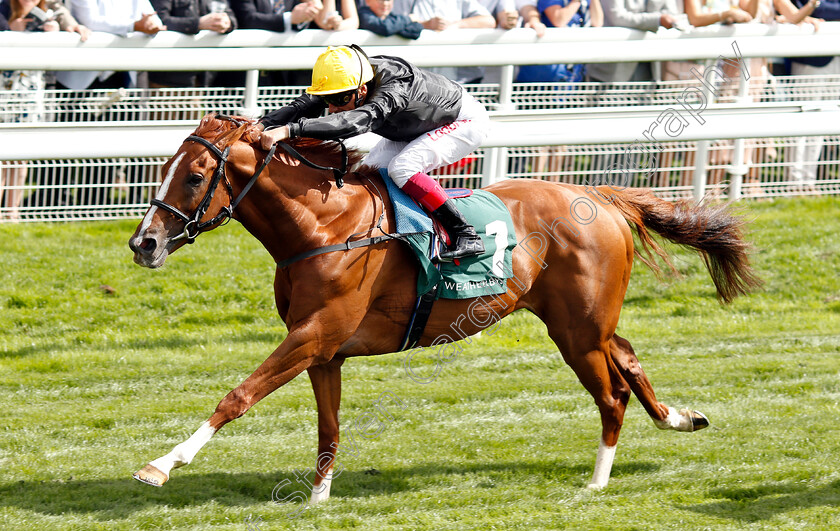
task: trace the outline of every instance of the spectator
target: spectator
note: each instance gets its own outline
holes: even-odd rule
[[[488,10],[476,0],[395,0],[394,12],[398,14],[407,15],[413,20],[420,22],[424,29],[439,31],[461,28],[494,28],[497,23]],[[477,83],[481,81],[483,73],[480,67],[440,67],[427,69],[433,72],[440,74],[462,84]]]
[[[603,14],[599,0],[572,0],[539,0],[536,8],[540,16],[540,21],[548,27],[597,27],[603,24]],[[555,82],[576,83],[584,80],[585,70],[585,64],[551,64],[547,65],[522,65],[516,79],[517,82]],[[563,162],[563,153],[566,149],[562,146],[547,148],[541,148],[533,164],[533,171],[538,174],[546,171],[558,178]]]
[[[539,0],[537,6],[542,22],[548,27],[599,27],[603,24],[604,16],[601,5],[600,0]],[[521,67],[516,82],[578,82],[584,79],[586,64],[554,64],[552,65],[526,65]]]
[[[281,32],[302,29],[308,26],[310,22],[314,20],[323,8],[321,2],[296,2],[292,0],[230,0],[230,4],[234,11],[242,29],[260,29],[270,31]]]
[[[675,0],[601,0],[605,27],[625,27],[645,31],[655,32],[661,27],[668,29],[676,26],[679,11]],[[587,65],[587,80],[599,83],[593,96],[592,106],[599,106],[605,94],[611,91],[620,93],[620,98],[628,104],[649,104],[655,87],[653,83],[647,83],[648,90],[637,90],[634,96],[627,96],[623,88],[613,88],[610,83],[643,82],[651,82],[655,78],[650,62],[626,62],[622,63],[595,63]],[[620,155],[609,153],[593,156],[593,166],[597,171],[599,177],[603,176],[606,169],[630,163]],[[631,158],[635,164],[639,163],[639,157],[635,155]],[[616,99],[614,94],[607,97],[612,100]]]
[[[360,27],[381,36],[399,35],[409,39],[417,39],[421,34],[423,27],[420,23],[412,20],[406,15],[399,15],[392,13],[395,0],[365,0],[366,6],[359,8]]]
[[[789,179],[806,190],[812,190],[816,184],[817,174],[817,167],[825,137],[798,137],[794,146],[789,151],[789,158],[792,163],[790,168]],[[833,56],[825,57],[799,57],[791,59],[791,74],[795,76],[826,75],[840,75],[840,58]],[[809,0],[806,4],[805,0],[793,0],[794,6],[800,9],[794,14],[791,7],[788,13],[780,8],[783,18],[789,20],[802,14],[806,9],[809,15],[830,21],[840,20],[840,0]],[[800,98],[804,100],[813,100],[836,99],[840,98],[837,88],[832,88],[828,94],[824,89],[821,94],[811,88],[811,94],[800,94]],[[804,16],[802,20],[809,21]]]
[[[605,27],[624,27],[653,32],[657,31],[659,27],[670,28],[674,27],[678,10],[675,0],[601,0]],[[649,81],[654,80],[650,62],[634,63],[626,62],[624,63],[602,63],[588,64],[587,69],[588,76],[592,81],[610,82]]]
[[[718,24],[748,23],[757,15],[759,0],[684,0],[684,11],[691,26],[700,27]],[[679,185],[690,185],[693,172],[688,170],[695,165],[695,148],[684,151],[680,150],[674,151],[668,150],[663,153],[656,185],[660,186]],[[716,141],[709,149],[710,164],[714,167],[708,171],[707,182],[711,184],[719,184],[723,180],[725,171],[721,168],[731,160],[731,140]],[[703,71],[704,61],[665,61],[661,63],[662,70],[661,75],[664,82],[678,81],[687,82],[695,80],[691,70]],[[731,66],[725,64],[720,67],[725,69],[726,76],[732,75],[731,79],[736,79],[742,74],[733,71]],[[682,170],[672,170],[676,158],[682,160]]]
[[[684,8],[690,24],[695,27],[702,27],[717,23],[728,24],[749,22],[757,15],[759,0],[739,0],[730,5],[730,0],[713,0],[705,2],[698,0],[685,0]]]
[[[126,36],[132,31],[153,35],[167,28],[162,23],[148,0],[69,0],[72,15],[80,22],[92,30]],[[136,84],[136,72],[102,72],[80,71],[63,71],[57,73],[58,88],[66,88],[77,90],[104,88],[127,88]]]
[[[824,17],[829,20],[836,20],[840,13],[840,4],[835,0],[830,0],[824,3],[819,0],[797,0],[793,2],[790,0],[775,0],[774,4],[779,16],[777,19],[780,23],[789,23],[793,24],[810,23],[817,29],[820,21],[825,20],[812,17]],[[821,4],[823,7],[816,16],[815,13]]]
[[[69,0],[71,13],[78,21],[92,30],[123,36],[136,32],[152,35],[166,29],[148,0]],[[124,89],[137,86],[137,73],[132,71],[106,72],[84,71],[61,71],[56,74],[57,88],[74,90],[65,97],[71,103],[63,109],[65,120],[71,122],[91,119],[90,117],[77,115],[81,110],[90,111],[90,94],[86,90],[109,89],[113,91],[102,103],[95,104],[97,109],[95,119],[105,121],[121,119],[119,115],[111,109],[124,93]],[[124,180],[124,169],[118,164],[104,168],[81,168],[76,171],[76,203],[80,205],[101,205],[111,202],[110,193],[114,183]],[[58,168],[49,178],[58,189],[66,190],[71,180],[69,168]],[[59,199],[60,203],[70,204],[71,200],[67,197]]]
[[[546,29],[546,25],[542,22],[539,10],[537,8],[537,0],[516,0],[516,4],[523,21],[523,27],[534,29],[539,39],[544,36]]]
[[[58,23],[58,27],[61,31],[74,32],[79,33],[81,41],[86,41],[91,32],[88,28],[78,23],[62,0],[52,0],[38,1],[26,0],[21,4],[37,6],[43,12],[52,12],[51,19]],[[2,0],[0,3],[0,31],[10,29],[8,25],[10,18],[12,9],[10,0]],[[38,24],[34,17],[27,17],[29,21],[35,28]]]
[[[797,9],[789,0],[740,0],[734,7],[723,1],[700,5],[698,0],[687,0],[684,7],[690,23],[696,27],[713,24],[752,23],[773,24],[777,8],[782,15],[781,19],[788,19],[795,23],[804,20],[814,8]],[[745,194],[750,195],[758,192],[759,169],[753,165],[755,156],[775,158],[775,149],[770,140],[745,139],[743,163],[749,168],[743,179]],[[733,141],[717,141],[710,151],[710,163],[713,168],[709,170],[707,182],[714,185],[721,183],[733,156]],[[752,101],[760,101],[771,78],[767,58],[753,58],[745,60],[749,62],[749,93],[745,96]],[[727,86],[718,89],[718,96],[723,99],[735,97],[741,73],[733,63],[720,64]],[[663,76],[664,80],[691,79],[690,70],[697,67],[697,62],[667,62],[663,64]],[[694,152],[685,152],[682,156],[685,167],[694,166]],[[677,181],[681,184],[688,184],[690,176],[686,170],[684,178]],[[671,154],[666,154],[663,160],[663,168],[667,168]],[[743,168],[729,168],[729,172],[743,172]]]
[[[299,31],[306,29],[317,29],[317,18],[323,14],[324,10],[324,6],[322,0],[283,0],[286,5],[291,4],[292,11],[302,8],[298,7],[302,4],[306,5],[307,9],[307,13],[311,12],[313,9],[316,10],[315,15],[308,19],[295,25],[294,30]],[[307,79],[305,84],[307,84],[312,80]],[[281,0],[275,0],[278,2]]]
[[[759,0],[733,0],[736,6],[730,6],[730,0],[712,0],[701,3],[701,0],[685,0],[684,9],[690,25],[696,27],[706,26],[719,23],[726,24],[751,22],[758,12]],[[662,80],[667,81],[694,79],[690,72],[704,61],[664,61],[662,65]]]
[[[516,8],[515,0],[479,0],[479,3],[483,5],[496,20],[498,29],[509,30],[515,28],[519,22],[519,13]],[[483,83],[500,83],[502,67],[480,67],[477,71],[479,75],[473,75],[473,77],[480,77]]]
[[[315,20],[316,24],[322,29],[330,31],[341,31],[359,29],[359,19],[357,10],[355,0],[323,0],[323,8],[320,14]]]
[[[491,15],[495,17],[497,24],[497,28],[508,30],[514,28],[518,25],[519,17],[519,13],[516,7],[515,0],[479,0],[479,3],[485,7]]]
[[[75,20],[65,6],[58,0],[10,0],[0,3],[0,25],[7,30],[23,32],[41,32],[64,31],[79,32],[81,40],[86,40],[90,31]],[[14,112],[1,116],[1,121],[26,122],[44,122],[45,114],[44,98],[47,81],[47,72],[27,70],[25,71],[0,71],[0,99],[6,108],[10,108]],[[13,160],[0,170],[0,207],[3,207],[3,196],[6,196],[6,210],[9,220],[19,220],[19,210],[23,197],[22,187],[26,181],[28,170],[27,162]],[[8,192],[3,194],[8,186]]]
[[[745,195],[754,195],[760,192],[760,186],[761,175],[760,168],[754,164],[760,160],[773,159],[777,156],[773,139],[744,139],[744,168],[731,167],[730,173],[742,172],[746,170],[742,177],[742,187]],[[748,64],[749,71],[748,90],[745,101],[759,102],[764,98],[764,94],[768,84],[773,84],[769,66],[771,62],[766,58],[750,58],[745,60]],[[774,24],[776,15],[775,6],[778,5],[793,17],[795,9],[789,0],[758,0],[756,11],[750,23],[757,24]],[[738,83],[734,82],[741,77],[741,71],[729,65],[724,65],[724,72],[730,81],[726,91],[722,96],[736,98]],[[734,149],[726,149],[721,152],[719,158],[730,164]],[[807,13],[802,13],[803,18]]]
[[[321,0],[229,0],[232,8],[242,29],[258,29],[277,32],[299,31],[308,28],[324,9]],[[267,86],[306,85],[310,83],[310,72],[306,70],[298,71],[262,71],[259,84]],[[245,83],[245,72],[220,72],[215,81],[215,86],[242,87]]]
[[[408,15],[413,19],[421,23],[425,29],[436,31],[458,28],[495,28],[495,21],[489,11],[476,0],[395,0],[394,13]]]
[[[188,34],[195,35],[201,30],[207,30],[226,35],[237,28],[237,18],[226,0],[150,0],[161,20],[168,30]],[[201,73],[194,71],[185,72],[149,72],[149,88],[156,88],[176,87],[181,88],[208,86],[212,85],[211,77],[215,74],[208,72]]]

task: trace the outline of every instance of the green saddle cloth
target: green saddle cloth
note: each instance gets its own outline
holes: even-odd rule
[[[420,264],[417,287],[418,294],[425,294],[435,285],[439,283],[438,298],[453,299],[465,299],[488,295],[496,295],[506,292],[506,281],[512,271],[512,250],[518,243],[510,213],[500,199],[493,194],[482,190],[476,190],[468,197],[454,199],[458,208],[469,222],[474,226],[485,247],[485,253],[478,256],[461,259],[459,266],[452,262],[442,262],[439,271],[431,261],[430,256],[432,233],[428,232],[410,234],[406,237]]]

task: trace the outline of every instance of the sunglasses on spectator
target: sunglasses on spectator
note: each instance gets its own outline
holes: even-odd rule
[[[324,95],[323,98],[325,102],[331,105],[338,107],[342,107],[350,103],[356,91],[354,88],[353,90],[342,92],[341,93]]]

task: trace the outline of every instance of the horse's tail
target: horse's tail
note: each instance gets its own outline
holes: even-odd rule
[[[644,252],[635,251],[638,257],[656,272],[661,272],[652,253],[661,257],[672,270],[676,271],[667,254],[651,236],[649,229],[676,243],[694,248],[701,254],[717,290],[718,298],[727,303],[739,295],[746,294],[763,284],[750,267],[748,252],[751,246],[743,238],[745,220],[733,214],[728,206],[702,206],[683,201],[672,203],[658,198],[649,191],[628,188],[618,192],[613,192],[613,204],[636,230]]]

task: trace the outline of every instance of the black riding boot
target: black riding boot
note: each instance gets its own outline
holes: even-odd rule
[[[440,258],[445,261],[451,261],[457,259],[479,255],[485,252],[485,248],[481,239],[476,233],[474,227],[470,225],[456,207],[453,199],[448,199],[441,206],[430,214],[442,224],[449,234],[452,242],[448,250],[440,254]]]

